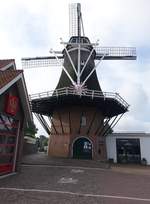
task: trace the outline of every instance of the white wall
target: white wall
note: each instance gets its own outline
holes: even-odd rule
[[[115,164],[117,161],[116,145],[116,137],[108,136],[106,138],[106,145],[107,155],[107,159],[114,159]]]
[[[144,158],[147,160],[147,164],[149,164],[150,166],[150,138],[148,137],[143,137],[145,138],[140,138],[141,153],[141,159]]]
[[[115,163],[117,162],[116,144],[116,138],[121,138],[119,139],[123,138],[138,139],[139,137],[140,141],[141,157],[141,159],[144,158],[147,160],[147,164],[150,165],[150,134],[144,134],[144,137],[142,133],[141,136],[141,138],[139,133],[134,135],[132,133],[130,137],[128,132],[128,134],[123,133],[125,134],[119,134],[117,137],[117,134],[112,135],[108,135],[106,138],[107,157],[108,159],[113,158]]]

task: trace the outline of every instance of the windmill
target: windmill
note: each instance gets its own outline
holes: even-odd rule
[[[63,157],[71,157],[81,159],[95,159],[106,160],[106,150],[105,137],[116,124],[128,109],[129,105],[118,93],[103,92],[98,81],[96,71],[97,68],[103,60],[136,60],[136,49],[132,47],[98,47],[98,41],[95,43],[91,43],[88,37],[85,36],[81,10],[81,6],[78,2],[77,4],[70,4],[69,10],[70,18],[70,38],[68,42],[64,42],[61,38],[61,43],[65,48],[61,51],[50,50],[50,56],[30,58],[23,58],[22,61],[23,68],[33,68],[46,66],[46,67],[59,65],[63,69],[58,83],[55,90],[31,95],[30,98],[32,111],[38,119],[41,124],[50,136],[49,142],[48,155]]]

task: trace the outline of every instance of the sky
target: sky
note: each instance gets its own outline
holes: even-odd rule
[[[51,48],[62,51],[63,47],[60,43],[60,37],[65,41],[69,41],[69,14],[68,7],[69,3],[81,3],[82,12],[85,34],[94,43],[99,38],[99,46],[127,46],[136,47],[137,51],[137,60],[115,61],[103,61],[97,69],[98,78],[103,91],[113,92],[117,92],[130,104],[129,111],[123,117],[115,127],[114,131],[143,132],[150,132],[150,50],[150,11],[149,13],[150,4],[150,0],[80,0],[76,1],[66,0],[21,0],[0,0],[0,59],[4,59],[15,58],[17,69],[22,69],[21,62],[22,57],[48,56]],[[40,92],[54,90],[59,79],[61,71],[61,67],[51,67],[47,68],[40,68],[24,70],[24,73],[29,95]],[[35,123],[39,130],[37,134],[42,134],[46,135],[46,133],[36,120]]]

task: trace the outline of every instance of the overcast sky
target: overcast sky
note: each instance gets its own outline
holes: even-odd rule
[[[62,37],[64,41],[67,41],[69,37],[69,20],[68,3],[81,3],[85,34],[90,38],[91,42],[95,42],[98,38],[100,41],[100,46],[131,46],[137,48],[137,60],[129,61],[104,61],[97,69],[98,78],[103,91],[109,91],[118,92],[130,105],[129,112],[125,114],[116,126],[115,131],[141,131],[150,132],[150,60],[149,56],[150,52],[150,14],[149,10],[150,6],[150,0],[81,0],[77,1],[61,0],[12,0],[1,1],[0,12],[0,58],[3,59],[14,58],[18,69],[21,69],[21,57],[30,57],[48,55],[50,48],[57,50],[61,50],[64,48],[60,44],[60,37]],[[30,94],[46,91],[53,90],[58,82],[61,70],[59,67],[52,67],[48,68],[44,68],[25,70],[24,72],[29,95]],[[36,121],[36,124],[39,129],[39,134],[46,134],[45,132]]]

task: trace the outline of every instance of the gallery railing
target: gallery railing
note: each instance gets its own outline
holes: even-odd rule
[[[108,99],[113,99],[117,101],[122,104],[126,109],[127,107],[128,109],[129,105],[118,93],[109,92],[105,92],[94,90],[85,89],[81,92],[80,93],[78,92],[73,88],[68,87],[64,87],[64,88],[57,89],[52,91],[43,92],[35,94],[29,95],[30,102],[31,101],[35,99],[40,99],[50,97],[55,97],[59,98],[60,96],[69,95],[77,95],[81,97],[83,96],[90,97],[92,98],[90,99],[99,98],[103,98],[105,101],[106,97]]]

